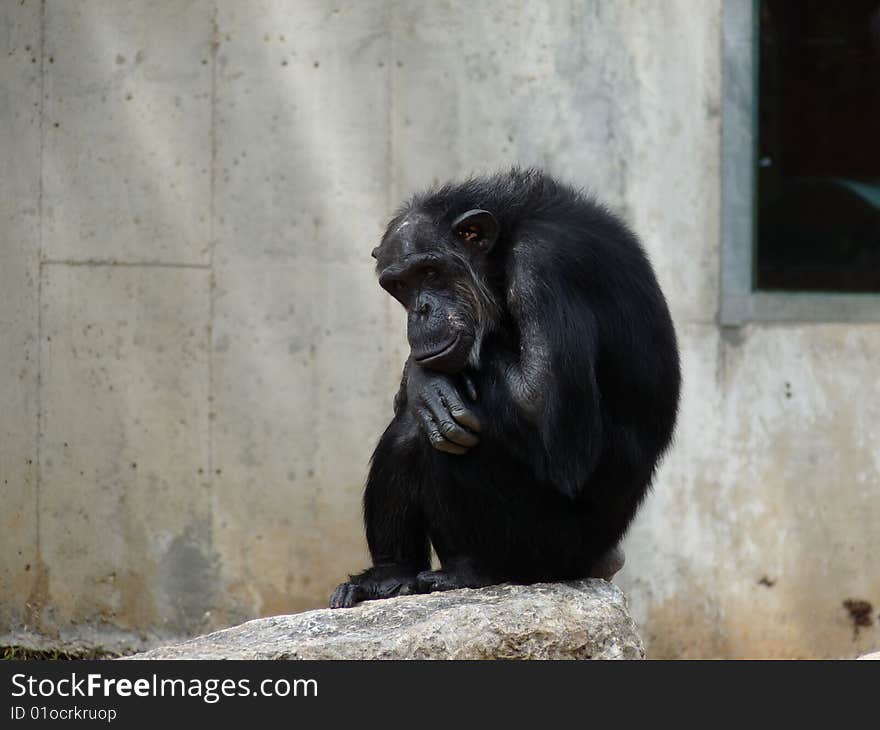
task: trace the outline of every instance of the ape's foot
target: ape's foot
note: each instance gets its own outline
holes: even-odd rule
[[[338,585],[331,596],[329,603],[329,608],[348,608],[353,606],[364,599],[360,586],[354,583],[348,582]]]
[[[608,550],[592,567],[589,574],[590,577],[601,578],[609,582],[617,572],[622,569],[625,563],[625,554],[621,547],[617,545]]]
[[[384,565],[368,569],[358,575],[350,577],[350,581],[339,585],[330,598],[329,604],[330,608],[349,608],[362,601],[389,598],[401,595],[407,595],[417,592],[417,579],[411,570],[394,565]]]
[[[453,590],[464,588],[478,588],[497,584],[503,581],[478,570],[469,564],[463,564],[458,566],[435,571],[425,571],[418,574],[417,579],[418,591],[424,593]]]

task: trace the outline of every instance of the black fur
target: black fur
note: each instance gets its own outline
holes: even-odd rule
[[[389,237],[402,221],[413,220],[411,233],[443,263],[459,256],[463,243],[448,233],[454,219],[473,208],[491,212],[498,221],[497,239],[487,254],[471,256],[467,274],[459,267],[446,289],[460,292],[462,284],[485,291],[469,305],[470,316],[484,319],[486,326],[477,361],[443,376],[420,369],[417,375],[429,385],[453,388],[481,422],[478,445],[446,454],[426,436],[405,375],[393,418],[374,452],[364,498],[366,532],[374,566],[339,586],[330,601],[333,607],[410,592],[485,585],[503,581],[530,582],[587,577],[592,566],[620,541],[648,490],[658,461],[670,443],[679,401],[680,375],[676,338],[668,309],[651,267],[637,239],[621,221],[595,201],[537,170],[517,170],[446,186],[416,196],[399,211],[377,253],[381,267],[388,263]],[[429,571],[430,542],[434,545],[443,570]],[[466,395],[475,390],[476,403]]]

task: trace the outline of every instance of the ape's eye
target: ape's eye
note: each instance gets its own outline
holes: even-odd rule
[[[437,270],[429,267],[424,270],[424,278],[427,280],[431,280],[437,278]]]

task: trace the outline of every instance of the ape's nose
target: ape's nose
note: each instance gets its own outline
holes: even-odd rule
[[[378,259],[379,247],[376,247],[372,250],[371,255],[374,259]]]

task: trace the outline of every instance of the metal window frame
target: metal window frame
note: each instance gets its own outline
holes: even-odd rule
[[[758,14],[760,0],[723,0],[722,57],[723,81],[722,97],[721,266],[720,276],[721,296],[719,318],[721,326],[738,326],[753,322],[880,322],[880,295],[874,293],[844,294],[813,292],[776,292],[755,290],[753,280],[756,227],[755,202],[756,179],[757,115]]]

